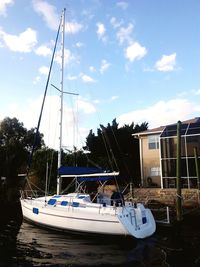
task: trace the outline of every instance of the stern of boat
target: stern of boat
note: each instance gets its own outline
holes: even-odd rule
[[[154,233],[156,229],[156,225],[155,220],[150,209],[145,208],[143,204],[138,203],[136,206],[132,206],[124,207],[121,210],[117,215],[120,222],[128,233],[132,236],[136,238],[146,238],[154,234]]]

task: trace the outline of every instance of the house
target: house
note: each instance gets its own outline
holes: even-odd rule
[[[177,152],[176,148],[177,140],[177,123],[165,126],[163,126],[135,134],[133,134],[134,137],[139,139],[140,155],[141,183],[143,187],[149,187],[172,188],[176,187],[176,162]],[[195,165],[194,148],[196,146],[199,159],[200,157],[200,117],[181,122],[181,182],[182,188],[197,188],[197,177]]]

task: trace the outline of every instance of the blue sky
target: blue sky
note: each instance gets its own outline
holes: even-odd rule
[[[79,134],[83,142],[90,129],[96,130],[100,123],[106,125],[116,118],[120,125],[147,122],[150,128],[200,116],[200,0],[162,0],[131,0],[127,1],[113,0],[53,0],[49,1],[35,0],[0,0],[0,67],[1,71],[0,94],[1,101],[0,110],[0,120],[7,116],[16,117],[28,128],[36,126],[43,92],[45,85],[56,33],[62,8],[66,7],[65,66],[65,74],[64,78],[65,90],[79,94],[80,96],[67,100],[69,96],[65,96],[65,120],[64,124],[70,136],[64,135],[64,145],[68,147],[72,139],[78,139],[71,127],[73,120],[79,121]],[[44,121],[40,129],[45,135],[46,143],[54,147],[52,137],[48,137],[49,125],[57,120],[57,113],[53,111],[53,107],[58,105],[58,95],[54,88],[50,88],[50,92],[45,109]],[[55,71],[52,76],[52,83],[58,83],[55,73],[59,67],[59,50],[56,56]],[[50,113],[54,116],[49,121],[45,116]],[[77,107],[78,115],[74,113]]]

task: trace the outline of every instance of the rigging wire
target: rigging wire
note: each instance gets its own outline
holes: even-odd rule
[[[118,168],[116,169],[119,169],[114,154],[110,145],[111,145],[109,139],[105,130],[102,130],[102,138],[105,148],[109,161],[110,167],[111,165],[112,170],[114,170],[114,166]],[[46,97],[46,93],[49,82],[50,75],[56,48],[59,32],[60,32],[61,22],[60,23],[56,39],[54,50],[53,54],[50,68],[46,86],[43,100],[42,107],[38,123],[37,131],[35,137],[36,140],[37,138],[37,136],[39,132],[39,128],[42,114],[44,103],[44,101]],[[75,130],[74,129],[73,134],[74,144],[76,139],[75,134]],[[77,123],[75,114],[73,111],[73,119],[75,123],[76,121]],[[31,153],[30,160],[31,162],[33,155],[34,148]],[[50,163],[51,167],[53,163],[53,154],[51,158],[51,165]],[[28,174],[30,167],[30,161],[29,163],[27,173]],[[85,154],[87,158],[87,160],[91,162],[89,159],[87,154]],[[50,179],[49,178],[48,187],[49,188]],[[78,99],[76,102],[76,103],[78,107]],[[52,172],[49,172],[49,177],[51,176],[50,173]],[[112,126],[111,129],[113,132]],[[77,165],[77,162],[74,164]],[[73,124],[76,125],[76,123]],[[78,128],[77,131],[78,133]],[[118,142],[117,143],[119,146]],[[80,135],[80,132],[79,133]],[[113,133],[114,135],[114,132]],[[116,137],[115,138],[116,140]]]
[[[39,130],[41,122],[44,106],[46,98],[48,86],[49,86],[49,82],[53,65],[55,55],[58,41],[60,31],[62,20],[62,14],[61,17],[57,32],[56,36],[55,43],[54,47],[50,64],[50,66],[47,78],[45,89],[42,102],[40,113],[37,126],[36,131],[34,138],[33,146],[30,154],[28,163],[27,167],[26,180],[31,191],[33,192],[32,185],[34,184],[27,178],[29,178],[29,174],[31,165],[32,164],[33,154],[35,150],[37,143],[38,136],[39,134]],[[33,186],[42,191],[40,188],[35,185]]]
[[[110,142],[107,132],[106,134],[106,130],[105,127],[101,126],[102,132],[102,137],[103,135],[105,142],[105,146],[107,142],[108,145],[110,154],[111,154],[110,161],[111,159],[111,163],[113,166],[112,159],[114,163],[118,171],[119,169],[119,168],[113,152],[112,147],[110,143]],[[112,127],[111,128],[112,130]]]
[[[57,45],[57,43],[60,31],[61,23],[61,21],[60,21],[56,37],[55,45],[54,48],[51,60],[49,71],[45,88],[45,90],[42,103],[41,109],[38,122],[34,139],[33,147],[31,152],[27,168],[27,177],[28,177],[31,164],[32,163],[33,153],[35,149],[39,132],[40,125],[43,112],[44,106],[45,101],[48,87],[51,74],[51,72],[53,64],[55,54]]]

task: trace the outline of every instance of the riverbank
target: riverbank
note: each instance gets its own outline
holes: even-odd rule
[[[172,225],[176,223],[177,217],[176,208],[177,194],[177,190],[174,188],[163,189],[159,188],[134,188],[132,194],[128,193],[126,196],[126,200],[131,200],[134,202],[139,202],[143,203],[146,207],[150,208],[156,220],[157,224],[168,225]],[[197,189],[185,189],[185,188],[181,190],[181,201],[182,207],[183,221],[186,218],[192,220],[197,217],[200,219],[200,191]]]
[[[133,201],[140,202],[141,202],[147,205],[149,202],[156,201],[166,205],[171,206],[175,205],[177,197],[177,190],[174,188],[160,189],[162,188],[135,188],[133,191]],[[182,194],[182,206],[185,207],[189,207],[193,208],[198,207],[200,206],[200,191],[197,189],[188,189],[184,188],[181,190]],[[126,197],[131,197],[129,193]]]

